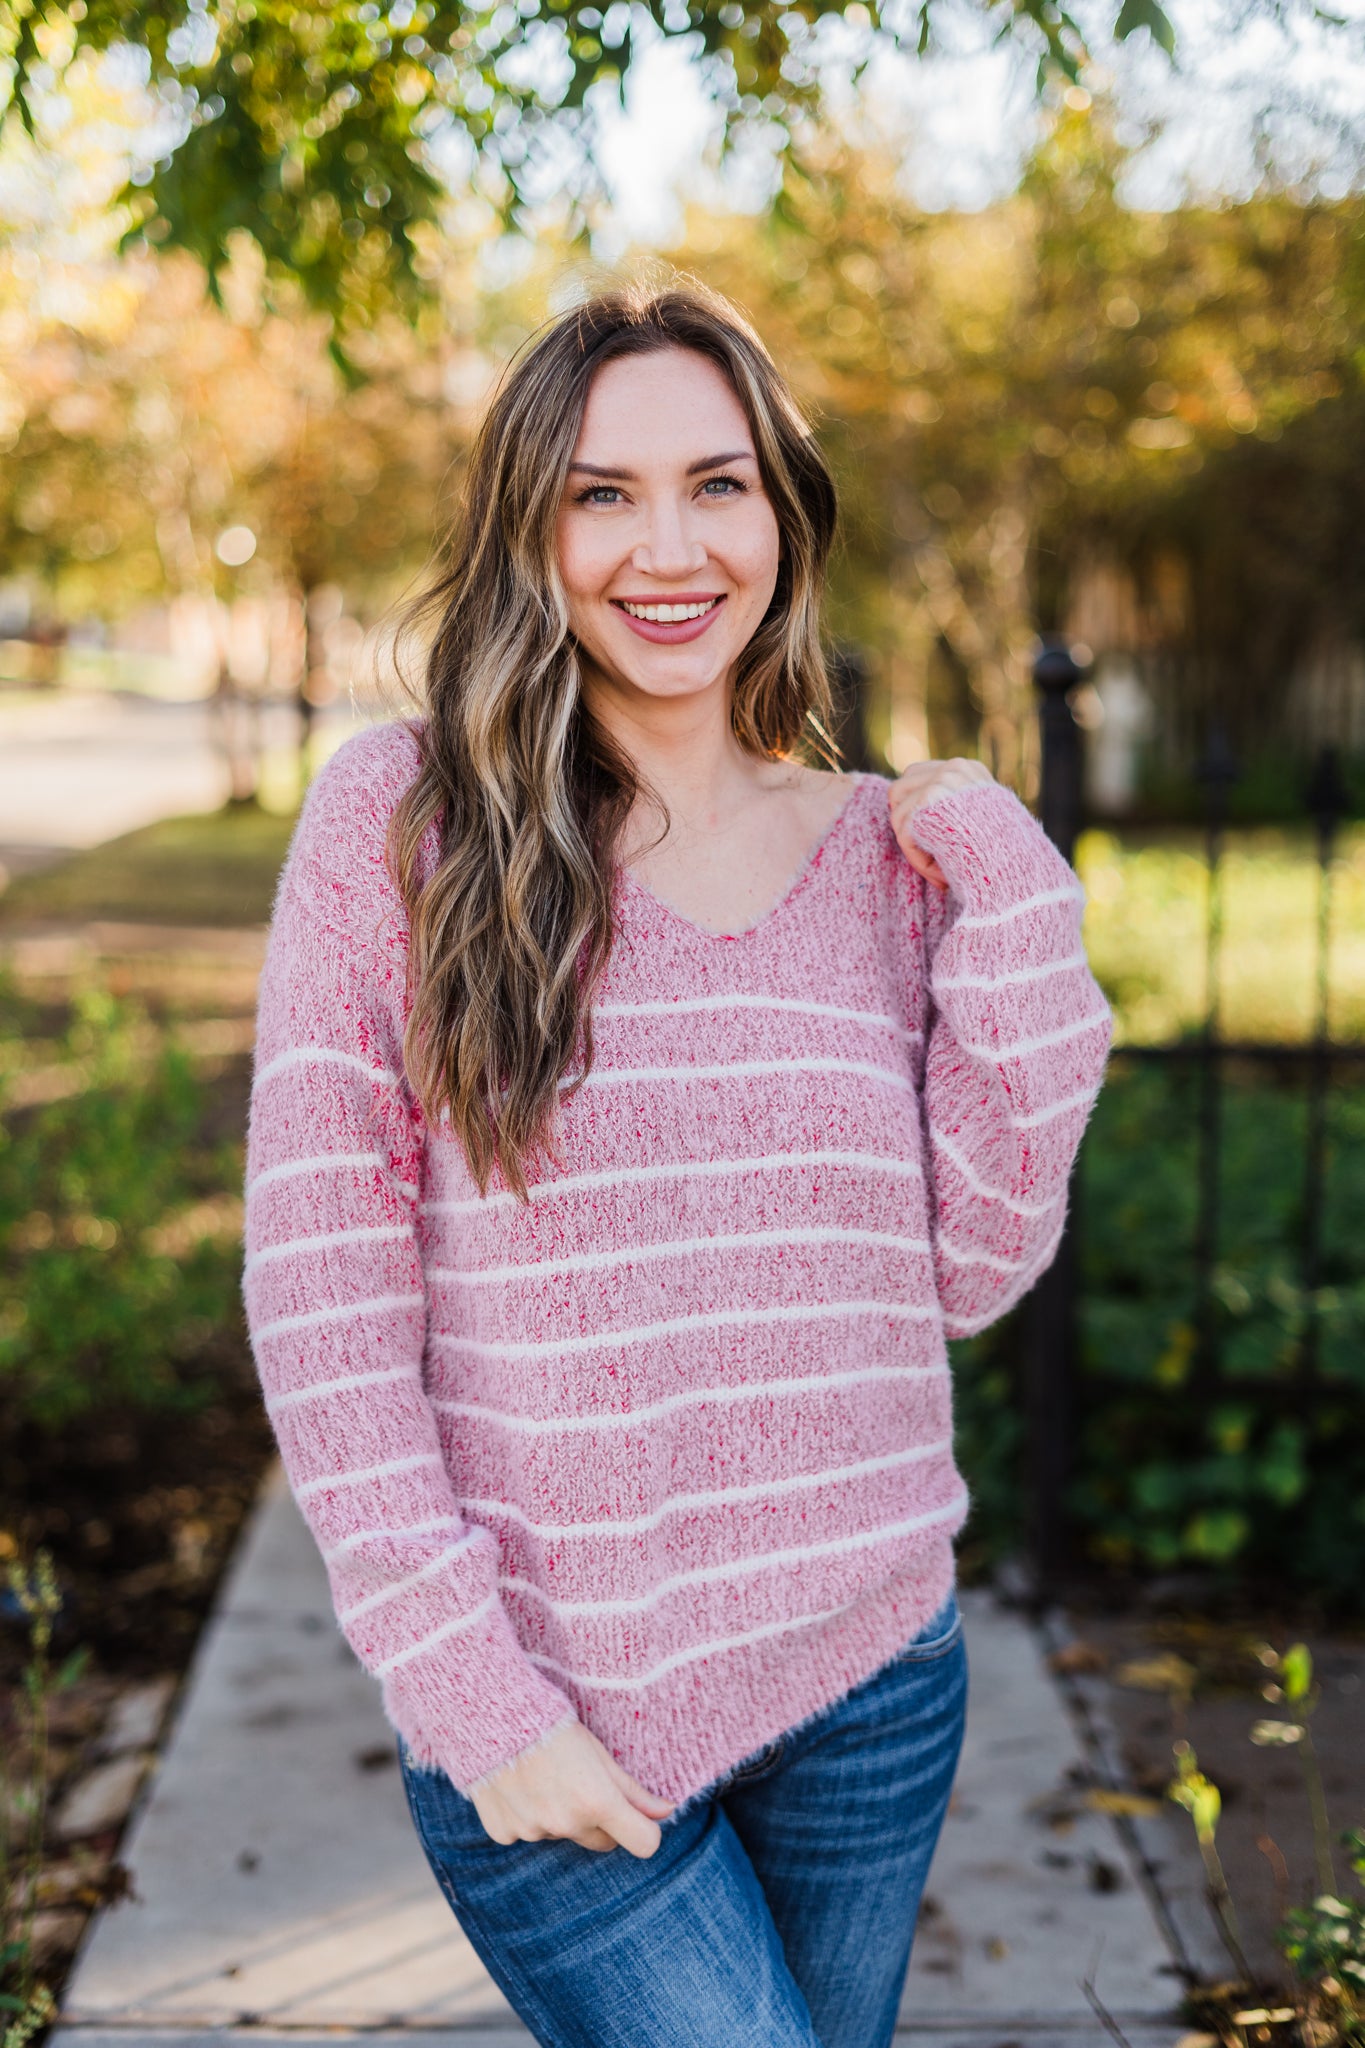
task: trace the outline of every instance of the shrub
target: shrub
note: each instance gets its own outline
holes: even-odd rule
[[[239,1314],[240,1146],[203,1140],[207,1098],[188,1055],[134,1006],[93,990],[80,996],[54,1050],[58,1100],[12,1113],[0,1126],[0,1402],[9,1418],[55,1430],[78,1416],[107,1407],[172,1407],[199,1404],[205,1393],[191,1366],[211,1333]],[[25,1021],[11,994],[0,1005],[11,1034]]]

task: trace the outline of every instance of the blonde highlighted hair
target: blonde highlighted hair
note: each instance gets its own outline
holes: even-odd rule
[[[495,1172],[524,1199],[535,1154],[550,1150],[561,1085],[578,1086],[593,1060],[591,1001],[610,957],[616,844],[642,782],[587,710],[557,564],[555,523],[594,374],[611,360],[672,348],[695,352],[723,371],[744,410],[782,543],[773,603],[739,659],[733,693],[733,733],[751,754],[777,760],[829,724],[829,687],[820,640],[820,603],[837,510],[832,479],[807,422],[757,334],[720,295],[690,283],[603,292],[540,328],[503,376],[473,443],[443,572],[408,614],[407,625],[428,633],[420,769],[393,817],[388,855],[411,922],[406,1072],[429,1120],[446,1111],[482,1193]],[[439,832],[439,863],[424,882],[419,849],[433,825]]]

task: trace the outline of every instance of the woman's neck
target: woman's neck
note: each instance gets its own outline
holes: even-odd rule
[[[641,775],[642,789],[623,830],[616,857],[634,877],[693,923],[712,933],[738,934],[752,928],[785,894],[849,795],[844,777],[819,773],[792,759],[770,760],[745,752],[733,734],[729,698],[650,699],[639,704],[604,691],[604,702],[589,697],[590,710]]]
[[[636,852],[655,843],[664,822],[657,807],[661,804],[669,820],[669,838],[676,841],[723,832],[736,815],[750,806],[757,794],[779,780],[791,780],[793,764],[769,762],[742,749],[732,730],[729,691],[684,699],[626,699],[615,690],[584,688],[591,714],[635,767],[643,788],[625,828],[620,855],[628,864]]]

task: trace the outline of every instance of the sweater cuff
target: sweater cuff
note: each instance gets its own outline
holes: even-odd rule
[[[908,827],[916,842],[936,859],[948,879],[952,894],[969,913],[1009,908],[1043,891],[1070,890],[1081,903],[1084,895],[1077,877],[1040,825],[1012,790],[998,783],[979,783],[948,792],[913,812]]]
[[[579,1718],[575,1710],[570,1707],[561,1716],[545,1733],[509,1757],[503,1759],[480,1777],[461,1789],[468,1795],[486,1786],[499,1772],[545,1746],[559,1733],[560,1729],[576,1722]]]
[[[519,1641],[499,1600],[473,1629],[465,1629],[384,1680],[387,1714],[419,1762],[438,1764],[462,1792],[540,1741],[577,1713],[567,1696],[536,1668]]]

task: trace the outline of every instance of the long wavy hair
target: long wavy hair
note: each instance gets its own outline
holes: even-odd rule
[[[593,1061],[591,1001],[610,957],[617,841],[644,781],[590,714],[580,690],[580,662],[556,561],[556,519],[592,380],[606,362],[670,348],[694,351],[724,372],[748,418],[761,475],[781,533],[775,597],[737,664],[731,713],[736,740],[756,757],[788,758],[802,738],[828,741],[829,686],[820,639],[820,603],[837,510],[833,481],[807,421],[756,333],[728,301],[690,282],[605,291],[540,328],[505,372],[471,448],[453,530],[437,581],[409,608],[404,628],[427,636],[419,772],[392,817],[388,858],[410,920],[405,1070],[429,1120],[448,1115],[482,1194],[496,1171],[525,1200],[533,1156],[552,1152],[558,1096],[579,1086]],[[422,842],[435,825],[441,850],[434,871],[423,880]]]

